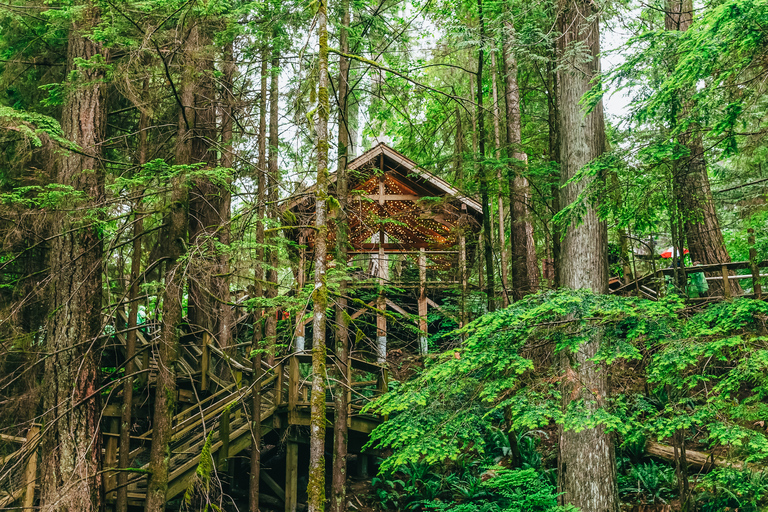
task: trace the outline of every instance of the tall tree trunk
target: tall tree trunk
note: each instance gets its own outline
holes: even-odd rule
[[[314,305],[312,363],[311,417],[310,422],[310,450],[308,496],[308,512],[323,512],[325,507],[325,459],[324,455],[326,412],[326,363],[326,311],[328,304],[326,274],[327,241],[328,231],[326,214],[328,193],[328,122],[329,116],[328,57],[327,6],[326,0],[319,0],[317,17],[319,45],[318,73],[317,166],[315,240],[315,286],[312,297]]]
[[[478,148],[478,153],[476,157],[478,161],[483,220],[485,269],[486,273],[486,290],[488,311],[495,311],[495,280],[493,260],[493,248],[491,215],[487,172],[483,162],[485,158],[485,140],[483,94],[483,74],[484,60],[485,26],[483,11],[483,0],[477,0],[480,34],[480,46],[478,52],[478,67],[476,77]]]
[[[133,238],[130,275],[131,283],[129,294],[128,332],[126,336],[126,350],[125,381],[123,387],[123,401],[121,414],[119,454],[118,466],[122,470],[127,469],[130,465],[130,435],[132,420],[133,391],[134,377],[137,367],[135,363],[138,321],[139,299],[141,268],[143,225],[143,215],[140,211],[142,190],[137,190],[137,198],[134,203]],[[148,148],[147,143],[148,137],[149,117],[146,111],[142,110],[139,121],[138,162],[141,167],[147,163]],[[117,512],[127,512],[128,504],[128,471],[121,471],[117,477],[118,484],[115,508]],[[149,93],[149,80],[145,78],[143,86],[143,92],[146,98]]]
[[[579,102],[582,96],[591,89],[591,82],[599,73],[599,23],[595,4],[584,0],[561,0],[558,23],[562,34],[558,42],[560,62],[558,80],[558,108],[561,131],[560,151],[561,157],[561,205],[570,205],[589,184],[588,180],[565,184],[582,168],[604,152],[606,145],[602,102],[586,117]],[[615,456],[612,436],[600,426],[579,431],[563,430],[560,437],[560,480],[565,502],[573,504],[583,512],[619,512]],[[589,289],[596,293],[606,293],[608,280],[606,223],[598,218],[594,205],[588,205],[580,224],[566,225],[562,245],[560,272],[563,286],[573,289]],[[583,400],[588,411],[593,412],[606,405],[609,390],[605,369],[590,361],[598,352],[602,338],[601,331],[597,331],[573,353],[562,354],[561,361],[565,377],[562,383],[563,407],[573,400]],[[574,51],[576,45],[586,49],[590,60],[584,62],[583,51]]]
[[[231,305],[230,284],[230,257],[228,249],[230,244],[231,194],[229,186],[232,180],[227,180],[226,185],[218,185],[216,192],[219,222],[213,235],[219,239],[213,255],[217,266],[212,277],[211,290],[214,296],[214,321],[212,325],[220,346],[232,353],[234,317],[234,310]],[[234,164],[234,124],[236,97],[234,91],[234,77],[236,70],[233,42],[229,41],[224,48],[222,105],[221,110],[221,132],[222,147],[220,161],[221,167],[231,169]]]
[[[255,274],[256,297],[262,297],[264,288],[263,284],[264,274],[264,222],[266,202],[266,178],[267,154],[266,150],[267,130],[266,114],[267,108],[267,95],[268,51],[265,47],[262,56],[260,91],[257,176],[257,215],[256,238],[257,252]],[[261,390],[259,384],[252,389],[253,433],[251,448],[251,458],[249,490],[249,512],[259,512],[259,486],[261,462],[260,456],[261,440],[260,418],[261,402]],[[254,313],[252,350],[254,354],[252,364],[255,381],[260,376],[261,372],[263,341],[263,312],[262,308],[257,308]]]
[[[549,126],[548,147],[550,161],[557,166],[551,177],[552,182],[551,189],[552,200],[551,205],[551,213],[553,218],[560,210],[559,185],[560,142],[559,127],[559,116],[557,106],[557,76],[554,60],[549,60],[547,64],[548,104],[548,122]],[[559,269],[560,261],[561,230],[555,221],[551,221],[551,252],[552,288],[556,289],[560,287]]]
[[[333,467],[330,507],[331,512],[343,512],[347,511],[346,502],[347,454],[348,434],[348,405],[347,394],[350,384],[348,380],[348,343],[347,284],[346,279],[339,282],[339,296],[336,301],[335,319],[336,323],[336,360],[335,371],[337,383],[334,399],[335,414],[334,421],[334,438]],[[339,60],[338,101],[338,158],[336,188],[339,205],[336,221],[336,268],[346,272],[348,235],[347,206],[348,185],[346,169],[348,158],[349,136],[348,101],[350,60],[342,55]],[[349,54],[348,30],[350,23],[350,9],[349,0],[341,0],[342,22],[340,29],[340,49],[342,54]]]
[[[278,165],[279,141],[278,109],[279,105],[279,51],[273,47],[270,92],[269,143],[267,201],[268,201],[268,217],[275,222],[279,222],[279,209],[277,204],[280,182],[280,177]],[[268,257],[266,298],[271,299],[277,298],[278,293],[277,283],[278,277],[277,267],[279,250],[277,246],[277,237],[271,237],[268,252]],[[274,363],[276,339],[277,311],[276,307],[270,307],[267,312],[265,334],[268,350],[267,359],[270,364]]]
[[[504,307],[508,306],[510,302],[510,294],[508,278],[508,253],[506,243],[504,216],[504,194],[501,168],[497,167],[497,177],[499,185],[498,208],[498,236],[500,255],[501,277],[502,284],[503,302]],[[496,54],[494,50],[491,54],[492,82],[493,105],[494,119],[494,147],[495,151],[494,155],[497,162],[501,159],[500,113],[497,81],[498,83],[498,68],[496,60]]]
[[[503,44],[506,106],[507,138],[507,153],[509,158],[517,160],[513,165],[511,170],[514,177],[509,180],[510,196],[510,214],[511,228],[510,235],[512,270],[512,284],[514,300],[518,300],[527,294],[534,292],[538,287],[538,270],[533,233],[533,226],[530,219],[529,196],[529,185],[526,177],[519,171],[527,165],[527,154],[521,150],[522,135],[519,87],[517,77],[517,64],[514,45],[514,27],[511,19],[507,17],[504,22],[504,40]]]
[[[686,149],[687,155],[676,162],[673,178],[673,188],[680,215],[683,221],[684,234],[692,260],[705,264],[725,263],[731,260],[726,248],[713,200],[707,170],[702,137],[698,126],[692,125],[688,132],[678,135],[677,142]],[[693,19],[693,7],[692,0],[666,0],[665,29],[684,32],[691,26]],[[686,116],[690,106],[690,98],[678,98],[683,116]],[[722,294],[722,283],[710,283],[710,294]],[[738,286],[736,281],[731,281],[731,287]],[[678,123],[675,118],[672,123]]]
[[[216,295],[224,287],[220,282],[216,241],[221,242],[220,227],[227,225],[223,218],[223,203],[229,203],[227,191],[207,177],[195,179],[189,198],[189,236],[193,251],[193,261],[188,270],[189,282],[187,317],[194,330],[203,329],[214,334],[217,330],[219,308]],[[193,101],[187,112],[187,119],[191,124],[190,163],[203,163],[207,169],[216,166],[216,153],[212,149],[216,134],[216,102],[214,98],[213,76],[214,70],[213,58],[209,53],[211,43],[209,29],[200,19],[195,19],[189,33],[185,48],[188,79],[194,84]],[[220,346],[224,347],[223,340],[216,339]]]
[[[99,22],[99,9],[86,2],[81,19],[70,27],[67,50],[67,76],[78,75],[64,103],[61,126],[64,136],[78,145],[79,151],[61,155],[55,165],[55,182],[73,187],[84,194],[85,200],[78,208],[63,208],[53,222],[53,232],[60,234],[52,240],[50,255],[52,317],[45,341],[46,352],[43,397],[46,424],[42,455],[41,506],[45,511],[100,511],[103,501],[100,468],[101,452],[98,356],[101,352],[98,339],[101,334],[102,276],[103,245],[99,228],[89,217],[88,209],[99,207],[104,201],[104,171],[100,161],[106,126],[103,67],[80,67],[80,59],[87,60],[106,53],[101,45],[85,37],[80,31],[88,31]]]
[[[144,512],[164,512],[168,483],[170,443],[173,431],[172,419],[175,411],[176,383],[179,340],[183,311],[182,307],[183,279],[185,272],[184,262],[179,260],[184,254],[187,240],[189,193],[184,176],[175,176],[171,184],[171,195],[164,221],[161,239],[165,241],[164,254],[166,258],[162,307],[162,317],[157,352],[158,359],[153,418],[153,434],[150,449],[150,466]],[[193,114],[195,97],[193,76],[194,70],[192,66],[186,66],[182,84],[177,135],[176,165],[188,165],[193,162]],[[196,40],[191,33],[185,53],[189,55],[190,49],[195,47]]]

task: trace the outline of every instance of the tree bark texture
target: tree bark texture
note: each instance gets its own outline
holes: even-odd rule
[[[483,219],[484,243],[484,251],[486,278],[486,290],[488,311],[495,311],[495,278],[493,260],[493,248],[492,229],[488,179],[486,167],[483,162],[485,158],[485,140],[483,94],[483,80],[485,25],[483,11],[483,0],[477,0],[480,31],[480,46],[478,52],[478,65],[476,77],[477,111],[478,151],[476,157],[478,162]]]
[[[535,292],[538,287],[538,269],[529,204],[530,198],[528,179],[520,172],[527,164],[527,154],[521,150],[522,132],[517,65],[514,44],[514,27],[510,18],[504,21],[504,44],[503,42],[507,135],[507,150],[508,158],[516,160],[510,170],[513,177],[509,180],[510,200],[510,214],[511,228],[510,232],[512,283],[513,299],[518,300],[530,293]]]
[[[145,512],[161,512],[165,511],[170,455],[170,442],[172,435],[172,419],[175,411],[177,362],[182,315],[183,278],[185,273],[184,264],[178,260],[184,254],[187,240],[189,192],[183,176],[177,176],[173,179],[171,196],[166,211],[161,239],[165,241],[164,252],[167,258],[162,299],[162,321],[156,356],[158,369],[156,379],[152,442],[150,448],[150,474],[148,479]],[[189,165],[193,158],[193,127],[189,123],[194,104],[194,84],[191,75],[194,71],[191,67],[187,67],[182,81],[177,138],[176,165]]]
[[[702,264],[726,263],[732,261],[727,251],[714,204],[709,182],[702,138],[697,126],[693,125],[688,132],[679,135],[677,141],[688,153],[675,163],[673,178],[673,191],[681,217],[691,259]],[[666,4],[665,29],[684,32],[691,26],[693,19],[693,7],[692,0],[668,0]],[[688,114],[690,98],[678,98],[683,116]],[[722,295],[722,283],[712,282],[710,286],[710,293],[714,295]],[[737,285],[732,281],[731,286]]]
[[[278,49],[273,48],[272,54],[269,108],[269,143],[267,183],[267,215],[274,222],[279,222],[279,209],[277,204],[280,181],[280,175],[278,166],[279,140],[278,110],[279,106],[279,72],[280,58]],[[278,296],[277,279],[278,256],[277,237],[271,237],[267,248],[268,260],[266,279],[266,297],[271,300]],[[267,360],[270,364],[274,363],[277,328],[277,309],[272,307],[268,309],[265,321],[265,337],[268,348]]]
[[[100,161],[106,125],[103,67],[79,67],[77,59],[91,60],[106,55],[101,45],[89,39],[79,31],[93,28],[99,22],[99,10],[87,3],[81,19],[70,28],[67,49],[67,75],[76,77],[63,105],[61,125],[64,136],[79,146],[79,152],[69,152],[60,156],[55,164],[55,182],[73,187],[84,194],[84,203],[63,208],[55,217],[52,228],[58,235],[52,240],[50,256],[52,314],[45,342],[47,356],[43,383],[44,431],[42,452],[41,509],[47,511],[78,512],[98,511],[102,506],[102,477],[99,473],[102,446],[99,424],[100,413],[98,357],[101,351],[98,339],[101,333],[102,275],[103,244],[99,229],[87,210],[104,202],[104,172]]]
[[[504,213],[504,191],[501,168],[497,169],[497,178],[499,186],[498,207],[498,237],[500,256],[501,277],[503,300],[503,307],[509,306],[511,291],[509,288],[508,271],[508,253],[506,243],[506,232]],[[494,130],[494,140],[495,158],[498,162],[501,156],[500,114],[498,90],[498,69],[495,50],[491,55],[493,110],[494,118],[493,122]]]
[[[334,398],[335,414],[334,418],[333,457],[333,467],[330,506],[331,512],[346,512],[347,445],[348,441],[348,391],[350,384],[348,380],[348,353],[349,343],[347,301],[346,297],[347,283],[345,279],[339,283],[339,296],[336,300],[335,316],[336,326],[336,365],[334,369],[337,383]],[[348,235],[347,206],[348,185],[346,169],[348,158],[349,137],[348,114],[349,75],[350,63],[348,57],[340,56],[339,64],[338,97],[338,156],[336,189],[339,206],[335,224],[337,232],[336,265],[338,269],[346,272]],[[349,0],[341,0],[342,22],[340,29],[340,48],[342,54],[349,54],[348,28],[350,24],[350,11]]]
[[[144,217],[140,210],[140,200],[136,200],[134,207],[133,243],[131,260],[129,300],[128,331],[126,338],[126,348],[125,381],[123,387],[123,401],[121,414],[119,460],[118,464],[120,469],[127,469],[130,465],[130,434],[132,422],[132,415],[134,374],[138,368],[135,361],[136,350],[141,269],[143,226]],[[147,134],[149,123],[149,116],[143,110],[140,115],[139,124],[138,161],[140,165],[146,164],[148,151],[147,142]],[[127,512],[128,506],[128,488],[129,473],[125,471],[120,471],[117,476],[118,485],[115,506],[116,512]],[[148,94],[149,80],[145,79],[143,89],[145,94]]]
[[[600,156],[605,150],[605,134],[602,102],[587,116],[578,101],[591,87],[591,81],[599,72],[599,22],[595,4],[582,0],[561,0],[558,23],[562,34],[558,42],[560,69],[558,73],[558,105],[560,133],[561,188],[560,205],[571,204],[589,184],[584,180],[565,185],[581,168]],[[573,429],[563,430],[560,437],[560,483],[565,502],[573,504],[583,512],[619,512],[615,456],[612,437],[602,426],[577,432]],[[563,286],[574,289],[589,289],[596,293],[606,293],[608,280],[606,223],[598,218],[594,205],[588,205],[580,224],[566,225],[562,246],[560,273]],[[608,383],[605,369],[589,361],[597,354],[602,338],[601,331],[597,331],[574,352],[561,354],[563,374],[562,389],[564,409],[570,402],[583,400],[589,412],[605,405],[608,394]],[[587,57],[580,51],[574,51],[577,46],[587,50]]]
[[[257,213],[256,236],[257,252],[255,272],[255,297],[263,297],[264,261],[264,222],[266,203],[266,176],[267,154],[266,150],[267,128],[266,114],[267,108],[267,96],[268,50],[264,49],[262,56],[260,88],[260,99],[257,174]],[[249,512],[259,512],[259,498],[260,490],[259,486],[261,463],[260,454],[261,442],[260,419],[256,414],[261,408],[261,388],[258,384],[252,389],[253,431],[251,447],[249,493]],[[263,311],[260,307],[254,311],[252,350],[256,351],[252,361],[255,380],[260,376],[263,344]]]
[[[329,110],[327,5],[326,0],[319,0],[317,17],[319,46],[318,73],[317,167],[316,203],[315,268],[315,286],[312,297],[314,304],[312,362],[311,416],[310,423],[310,451],[308,493],[308,512],[322,512],[325,508],[325,465],[324,448],[325,444],[326,400],[326,311],[328,304],[326,276],[327,237],[328,231],[326,210],[328,198],[328,128]]]

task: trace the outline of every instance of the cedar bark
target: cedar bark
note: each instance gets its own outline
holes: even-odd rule
[[[331,512],[346,512],[346,501],[347,452],[348,436],[348,408],[347,391],[350,385],[348,378],[348,346],[349,342],[347,304],[347,283],[344,278],[339,284],[339,296],[336,300],[335,316],[336,326],[336,360],[335,371],[337,383],[334,399],[335,416],[334,421],[334,438],[333,467],[330,506]],[[336,189],[339,206],[335,224],[337,232],[336,263],[337,269],[346,272],[348,235],[347,206],[348,185],[346,169],[348,159],[349,135],[348,102],[350,61],[342,55],[339,60],[338,101],[338,156]],[[348,28],[350,24],[350,11],[349,0],[341,0],[342,22],[340,29],[340,48],[342,54],[349,54]]]
[[[139,212],[140,204],[140,193],[134,204],[134,214],[133,237],[130,275],[131,283],[129,294],[129,301],[128,332],[126,336],[126,350],[125,381],[123,387],[123,401],[121,413],[119,460],[118,464],[120,469],[127,469],[130,465],[130,433],[132,421],[132,413],[134,374],[137,368],[135,363],[139,304],[139,282],[141,274],[142,241],[143,231],[143,215]],[[142,109],[139,121],[138,163],[142,167],[147,161],[147,134],[149,123],[149,115]],[[125,471],[120,471],[117,476],[118,485],[115,506],[116,512],[127,512],[128,506],[127,490],[129,473]],[[149,91],[149,79],[144,79],[143,91],[146,97]]]
[[[522,132],[520,106],[520,96],[517,75],[517,63],[514,46],[514,27],[512,21],[507,17],[504,22],[503,62],[504,66],[507,134],[507,156],[514,161],[510,170],[513,177],[509,180],[510,198],[510,214],[511,228],[510,233],[513,298],[517,300],[530,293],[535,292],[538,287],[538,270],[533,233],[533,226],[530,220],[529,197],[529,186],[527,178],[519,171],[527,165],[527,154],[521,150]]]
[[[317,168],[315,239],[315,286],[312,297],[314,304],[312,362],[311,418],[310,423],[310,450],[308,496],[308,512],[322,512],[325,508],[325,459],[324,455],[326,412],[326,384],[325,380],[326,368],[326,311],[328,304],[326,276],[327,239],[328,231],[326,211],[328,199],[328,126],[329,113],[327,5],[326,0],[319,0],[317,17],[319,45],[318,72]]]
[[[560,62],[558,78],[558,106],[560,131],[561,177],[561,205],[571,204],[589,184],[587,180],[566,184],[579,170],[604,152],[606,144],[602,102],[586,115],[578,102],[591,87],[591,81],[599,72],[599,22],[595,4],[584,0],[561,0],[558,24],[562,34],[558,42]],[[562,431],[560,436],[559,481],[565,502],[572,504],[584,512],[618,512],[619,508],[615,455],[612,436],[601,426],[577,432],[572,429]],[[598,218],[594,205],[588,205],[580,224],[566,225],[561,250],[560,276],[563,286],[573,289],[589,289],[596,293],[606,293],[608,280],[607,247],[607,224]],[[573,353],[562,353],[561,359],[564,375],[562,383],[563,407],[576,400],[583,400],[587,410],[592,411],[605,406],[609,391],[605,369],[589,361],[597,354],[602,338],[599,329]],[[588,55],[585,63],[582,51],[574,51],[576,45],[586,48]]]
[[[69,152],[59,157],[55,165],[55,182],[71,186],[85,195],[84,203],[67,205],[54,219],[52,229],[60,235],[52,239],[50,256],[52,316],[45,342],[46,357],[43,387],[43,406],[46,413],[42,452],[41,506],[43,510],[75,512],[100,510],[103,505],[101,466],[101,451],[98,355],[101,351],[98,340],[101,333],[102,275],[103,244],[97,224],[89,219],[88,208],[97,207],[104,202],[104,172],[100,161],[106,129],[104,75],[102,67],[79,67],[77,59],[89,60],[100,55],[106,57],[104,48],[81,33],[94,27],[99,21],[99,9],[86,3],[81,19],[70,27],[67,50],[67,73],[77,78],[66,98],[62,112],[61,125],[64,136],[79,146],[79,152]]]
[[[257,168],[257,215],[256,236],[257,252],[255,274],[256,297],[263,297],[264,261],[264,222],[266,202],[266,152],[267,124],[266,120],[267,98],[268,50],[264,49],[262,56],[259,113],[258,157]],[[249,512],[259,512],[260,449],[261,445],[260,414],[261,406],[261,389],[259,384],[252,389],[253,431],[251,450],[249,492]],[[257,308],[254,313],[252,348],[254,355],[252,363],[255,380],[261,373],[263,330],[263,312],[262,308]]]
[[[676,162],[673,177],[673,191],[683,226],[685,236],[692,261],[697,261],[703,264],[726,263],[732,261],[727,251],[712,197],[703,146],[702,136],[696,125],[692,125],[689,131],[678,135],[677,142],[685,149],[686,155]],[[684,32],[691,26],[693,19],[693,7],[692,0],[668,0],[666,4],[665,29]],[[718,282],[710,282],[710,295],[722,295],[722,284]],[[683,116],[687,115],[689,108],[689,98],[678,98]],[[738,286],[737,281],[731,281],[731,287]]]
[[[179,334],[182,322],[182,304],[184,265],[178,260],[184,254],[188,232],[188,220],[189,192],[183,176],[175,176],[171,184],[172,190],[164,221],[161,239],[165,240],[166,246],[164,252],[167,259],[165,270],[165,280],[162,298],[162,319],[157,351],[158,360],[153,417],[153,435],[150,450],[150,466],[144,512],[161,512],[165,510],[170,457],[169,446],[173,431],[172,419],[175,411],[177,362],[179,345]],[[193,126],[189,123],[194,105],[194,83],[191,76],[195,69],[187,65],[182,81],[177,137],[176,165],[187,165],[193,162]],[[187,43],[186,53],[193,48],[197,40],[191,33]]]
[[[484,164],[485,154],[485,140],[483,94],[483,80],[485,25],[482,0],[477,0],[480,35],[480,46],[478,50],[478,67],[476,76],[478,149],[477,159],[478,163],[483,218],[484,244],[484,255],[485,261],[487,306],[489,311],[495,311],[495,278],[493,260],[493,248],[491,215],[487,172]]]

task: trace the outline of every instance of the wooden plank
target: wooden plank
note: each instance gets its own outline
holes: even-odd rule
[[[202,340],[201,374],[201,391],[207,391],[209,387],[210,355],[210,336],[207,332],[203,333]]]
[[[407,312],[399,306],[389,299],[386,299],[386,304],[398,313],[408,318],[412,317],[413,315],[412,314]]]
[[[296,512],[297,508],[298,480],[298,443],[288,440],[286,448],[286,479],[285,498],[285,512]]]
[[[731,289],[729,275],[728,267],[726,265],[722,265],[721,270],[723,278],[723,283],[724,295],[726,299],[730,299],[732,295],[731,293]]]
[[[221,416],[219,427],[219,438],[222,443],[222,446],[218,454],[218,466],[224,470],[225,470],[229,454],[230,436],[230,409],[225,408]]]
[[[29,451],[28,458],[24,471],[24,494],[22,498],[22,508],[26,510],[32,510],[34,506],[34,502],[37,471],[38,453],[36,444],[40,433],[40,426],[33,424],[27,433],[25,445]]]
[[[114,468],[117,466],[117,454],[119,438],[114,436],[111,436],[106,439],[104,461],[105,469]],[[105,496],[110,497],[109,496],[116,486],[116,475],[113,471],[106,473],[103,482]],[[109,422],[109,432],[119,434],[120,420],[114,416]]]
[[[295,416],[299,393],[299,383],[300,379],[299,364],[299,358],[295,356],[289,358],[288,385],[288,409],[289,423],[292,423],[292,418]]]
[[[421,200],[422,196],[410,194],[378,194],[374,195],[357,196],[360,197],[364,197],[367,199],[374,201],[379,201],[379,204],[383,204],[383,202],[390,201],[416,201]]]
[[[260,474],[260,479],[266,483],[269,488],[277,495],[280,500],[284,503],[286,499],[286,495],[284,490],[277,483],[267,472],[262,471]]]

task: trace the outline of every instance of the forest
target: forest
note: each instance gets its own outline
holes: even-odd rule
[[[258,0],[1,0],[0,16],[0,510],[155,512],[169,511],[750,512],[768,511],[768,0]]]

